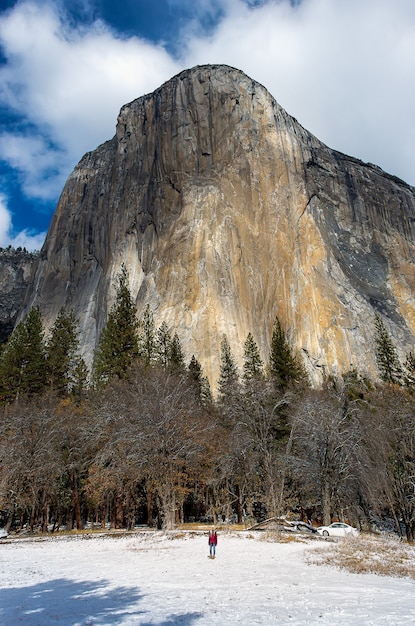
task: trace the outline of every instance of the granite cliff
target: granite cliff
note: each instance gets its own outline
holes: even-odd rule
[[[376,374],[373,338],[373,312],[380,312],[402,355],[414,348],[415,320],[415,188],[371,165],[328,148],[284,111],[264,87],[236,69],[221,65],[197,67],[180,73],[151,94],[139,98],[121,109],[114,137],[82,158],[64,187],[26,298],[24,311],[38,303],[48,324],[52,323],[61,306],[71,307],[79,319],[85,355],[92,353],[114,297],[116,278],[122,263],[127,265],[139,316],[149,302],[158,326],[164,320],[180,337],[189,359],[194,352],[214,385],[218,377],[221,334],[226,333],[237,359],[242,362],[243,342],[251,331],[266,359],[275,315],[279,316],[294,346],[301,352],[314,383],[320,382],[322,370],[339,374],[353,366],[372,375]]]
[[[11,246],[7,248],[0,248],[0,343],[5,342],[12,331],[17,319],[19,311],[23,304],[25,293],[30,281],[32,269],[36,262],[38,257],[38,253],[33,253],[21,248],[16,249]]]

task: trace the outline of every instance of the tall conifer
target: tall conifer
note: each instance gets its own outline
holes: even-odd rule
[[[415,389],[415,356],[411,351],[407,356],[404,364],[405,372],[404,381],[405,379],[405,385],[409,387],[413,390]]]
[[[244,378],[245,382],[253,379],[262,377],[263,373],[263,364],[258,347],[251,333],[248,333],[244,346],[244,363],[243,367],[244,373]]]
[[[171,353],[172,341],[169,329],[167,324],[164,320],[161,325],[158,329],[156,333],[155,340],[155,349],[157,357],[157,361],[164,367],[167,367],[170,361]]]
[[[0,397],[5,401],[12,401],[21,394],[35,394],[43,391],[46,383],[46,360],[43,324],[39,307],[33,307],[24,320],[19,323],[12,333],[0,356]]]
[[[73,381],[74,371],[77,365],[78,336],[77,323],[73,311],[65,311],[65,309],[61,309],[52,328],[51,333],[46,345],[47,357],[48,384],[60,394],[69,395]]]
[[[271,345],[269,367],[270,376],[278,390],[285,391],[291,383],[297,383],[306,382],[307,376],[304,368],[298,356],[294,354],[287,340],[286,335],[277,316],[274,323]]]
[[[81,356],[76,356],[75,363],[73,369],[71,373],[70,392],[71,397],[75,398],[76,400],[80,400],[84,398],[87,392],[89,384],[89,374],[88,369],[84,360]]]
[[[191,378],[195,383],[199,391],[200,396],[204,404],[212,401],[212,396],[209,382],[206,376],[203,375],[203,371],[201,366],[199,362],[194,355],[192,355],[188,368]]]
[[[378,313],[375,313],[375,334],[376,356],[377,363],[380,376],[383,382],[394,384],[402,385],[404,375],[402,366],[390,335],[382,319]]]
[[[139,336],[138,349],[140,358],[148,365],[152,364],[157,358],[157,349],[156,334],[153,314],[152,314],[149,303],[147,305],[143,317],[139,325]]]
[[[138,348],[136,308],[132,299],[128,284],[128,274],[125,266],[123,264],[118,279],[118,286],[115,302],[110,311],[107,322],[102,332],[94,363],[94,378],[96,382],[104,382],[113,377],[124,378],[134,361],[138,356]]]
[[[185,364],[184,354],[183,350],[177,331],[173,336],[171,344],[170,359],[171,366],[175,369],[183,369]]]
[[[237,390],[239,382],[238,372],[236,364],[227,336],[224,333],[221,343],[220,366],[219,389],[219,398],[224,401],[231,396],[233,396]]]

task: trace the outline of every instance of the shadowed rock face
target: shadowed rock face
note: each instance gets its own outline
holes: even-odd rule
[[[274,317],[278,315],[294,346],[301,351],[315,384],[319,382],[323,365],[327,372],[345,372],[352,366],[373,376],[376,372],[373,337],[373,311],[380,311],[402,355],[412,349],[415,329],[415,254],[414,243],[415,189],[377,168],[329,149],[290,117],[263,87],[238,70],[225,66],[202,66],[180,73],[154,92],[121,108],[115,137],[82,158],[65,185],[45,243],[26,302],[26,308],[38,303],[50,325],[62,306],[72,307],[79,319],[85,354],[92,354],[115,294],[116,278],[123,261],[128,267],[132,292],[140,316],[149,302],[158,326],[164,319],[173,331],[177,331],[189,358],[194,353],[214,385],[218,376],[221,337],[226,332],[236,358],[242,362],[243,342],[251,331],[266,361]]]
[[[21,248],[10,248],[0,248],[0,343],[5,342],[12,331],[16,321],[19,311],[22,306],[24,300],[25,292],[29,284],[32,269],[37,259],[38,254],[29,252]]]

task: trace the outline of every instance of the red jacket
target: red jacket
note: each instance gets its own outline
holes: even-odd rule
[[[211,545],[217,545],[217,534],[215,530],[215,532],[211,531],[209,534],[208,544]]]

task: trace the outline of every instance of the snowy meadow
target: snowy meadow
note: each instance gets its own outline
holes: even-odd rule
[[[236,532],[220,531],[216,560],[208,559],[207,532],[161,532],[145,531],[128,534],[80,534],[3,540],[0,545],[0,623],[9,626],[20,625],[41,626],[57,624],[62,626],[119,625],[198,626],[252,624],[274,625],[299,624],[330,626],[415,624],[415,549],[390,539],[370,545],[366,539],[336,541],[304,537],[294,538],[247,531]],[[402,565],[401,569],[384,567],[394,554]]]

